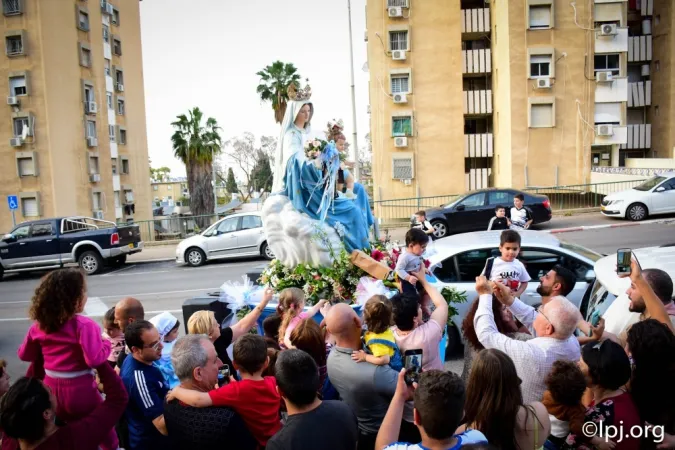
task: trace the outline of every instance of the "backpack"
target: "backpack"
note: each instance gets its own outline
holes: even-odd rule
[[[393,349],[394,353],[390,358],[389,366],[395,371],[400,372],[403,367],[403,359],[400,350],[397,345],[393,342],[383,339],[373,338],[365,341],[365,334],[362,338],[364,350],[367,353],[372,354],[370,351],[368,346],[372,344],[379,344],[384,345]]]

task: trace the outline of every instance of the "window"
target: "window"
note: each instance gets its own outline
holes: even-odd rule
[[[409,74],[391,74],[391,94],[404,93],[410,93],[409,84]]]
[[[390,50],[392,51],[399,50],[408,51],[408,31],[389,31],[390,45]]]
[[[127,131],[124,129],[120,128],[119,133],[119,144],[124,145],[128,144],[127,143]]]
[[[25,135],[28,136],[32,136],[32,131],[30,125],[30,117],[20,117],[18,118],[14,118],[13,121],[14,137],[21,137]]]
[[[534,282],[536,282],[543,276],[551,270],[555,265],[562,264],[562,260],[561,255],[542,249],[525,248],[527,247],[521,249],[518,258],[524,265],[528,273]]]
[[[5,16],[15,15],[22,14],[23,9],[22,8],[22,0],[2,0],[3,12]]]
[[[408,0],[388,0],[387,3],[387,7],[402,7],[407,8],[408,6]]]
[[[172,186],[170,185],[167,186],[168,190],[172,190]]]
[[[86,136],[89,138],[95,138],[97,137],[96,128],[96,123],[95,121],[87,120],[86,123]]]
[[[130,173],[130,169],[129,160],[127,159],[123,159],[121,160],[122,166],[122,174],[124,174],[126,175]]]
[[[92,195],[92,202],[93,210],[101,210],[101,204],[102,206],[101,197],[101,192],[93,192]]]
[[[555,123],[554,120],[554,106],[552,101],[549,103],[530,103],[530,128],[536,128],[553,127]]]
[[[6,36],[6,52],[7,56],[18,56],[25,55],[23,32],[12,35]]]
[[[244,230],[250,229],[261,228],[262,226],[262,221],[260,217],[252,215],[247,215],[249,216],[243,216],[242,219],[242,224],[241,229]]]
[[[228,233],[236,231],[238,226],[239,218],[237,217],[235,218],[230,218],[222,221],[217,227],[217,234]]]
[[[109,130],[109,138],[110,142],[116,142],[115,127],[114,125],[110,125],[108,126]]]
[[[453,281],[460,282],[471,282],[475,283],[475,279],[482,273],[486,265],[486,259],[492,257],[500,255],[496,247],[492,249],[482,249],[465,252],[457,255],[449,260],[443,261],[443,267],[447,264],[449,269],[456,268],[457,272]]]
[[[596,54],[594,57],[594,72],[603,71],[611,71],[613,75],[618,76],[620,73],[620,54]]]
[[[118,163],[116,158],[111,158],[112,173],[113,175],[117,175],[118,174],[117,163]]]
[[[128,204],[130,204],[134,203],[134,200],[133,191],[129,190],[125,190],[124,193],[125,198],[125,202]]]
[[[87,102],[95,102],[95,98],[93,88],[93,86],[89,85],[85,85],[84,88],[84,101]]]
[[[119,69],[118,68],[115,72],[115,80],[117,84],[123,85],[124,83],[124,78],[123,71]]]
[[[80,10],[78,12],[78,28],[81,30],[85,31],[89,31],[89,16],[87,12]]]
[[[100,173],[99,164],[99,158],[96,156],[91,156],[89,159],[89,168],[90,174],[98,174]]]
[[[550,4],[548,5],[529,5],[529,29],[547,29],[552,27],[552,8]]]
[[[113,53],[119,56],[123,55],[122,54],[122,47],[121,40],[118,38],[113,38]]]
[[[29,237],[30,235],[30,225],[24,225],[26,226],[21,226],[12,231],[12,235],[18,240],[24,239]],[[25,212],[25,208],[23,213],[24,217],[28,217]],[[25,205],[25,201],[30,199],[22,199]],[[37,215],[36,213],[35,216]]]
[[[400,117],[392,117],[392,134],[394,137],[399,136],[412,136],[412,116],[402,116]]]
[[[37,197],[22,197],[21,201],[22,203],[22,215],[25,217],[39,217],[39,206]],[[28,235],[27,231],[25,237]]]
[[[552,55],[530,55],[530,77],[546,77],[551,76],[551,67]]]
[[[17,160],[18,169],[18,173],[20,177],[29,176],[36,176],[35,160],[31,157],[18,157]]]
[[[91,67],[91,53],[90,49],[83,46],[81,46],[81,65],[85,67]]]
[[[117,114],[120,115],[124,115],[125,113],[125,100],[122,98],[118,98],[117,101]]]
[[[105,59],[104,68],[105,66],[105,72],[106,76],[111,76],[111,65],[110,61],[111,60]]]
[[[113,8],[112,23],[114,25],[119,25],[120,23],[119,11],[117,8]]]
[[[488,194],[488,204],[491,206],[495,206],[499,205],[503,206],[508,209],[513,205],[514,193],[510,191],[489,191]]]
[[[109,92],[107,94],[107,101],[108,109],[113,109],[113,94]]]
[[[14,76],[9,78],[10,96],[23,96],[27,95],[28,91],[27,92],[26,76]]]
[[[104,24],[103,25],[103,39],[105,43],[110,43],[110,29],[108,25]]]
[[[594,124],[607,124],[620,125],[621,121],[622,113],[622,104],[617,102],[618,103],[596,103],[594,111]]]
[[[398,180],[409,180],[413,178],[414,174],[413,162],[412,155],[408,156],[404,156],[398,153],[392,160],[392,178]]]
[[[31,237],[49,236],[53,236],[52,223],[37,223],[32,226],[32,230]]]
[[[464,206],[464,208],[480,207],[484,206],[485,198],[485,192],[471,195],[466,198],[457,204],[457,206]]]

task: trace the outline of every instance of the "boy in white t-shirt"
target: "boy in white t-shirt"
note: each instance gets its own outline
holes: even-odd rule
[[[531,278],[524,266],[517,258],[520,251],[521,242],[521,238],[518,232],[511,230],[505,230],[501,233],[500,240],[500,247],[501,257],[491,258],[487,260],[486,265],[482,274],[492,281],[500,281],[510,287],[515,297],[520,297],[526,289]]]

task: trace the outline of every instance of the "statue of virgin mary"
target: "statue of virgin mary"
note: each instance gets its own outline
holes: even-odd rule
[[[275,167],[272,194],[263,205],[263,218],[268,244],[278,260],[291,267],[304,263],[315,265],[330,265],[343,246],[348,251],[369,249],[369,228],[365,216],[352,200],[342,197],[335,198],[331,189],[336,178],[327,177],[316,159],[311,161],[306,158],[303,144],[309,133],[314,109],[310,100],[311,92],[309,86],[300,90],[289,88],[290,101],[287,106],[275,155]],[[330,143],[334,152],[334,143]]]

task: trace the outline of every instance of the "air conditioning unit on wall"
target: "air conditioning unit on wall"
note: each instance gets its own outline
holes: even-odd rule
[[[98,145],[98,143],[97,138],[93,137],[88,137],[87,139],[87,143],[88,147],[97,147]]]
[[[395,137],[394,143],[395,147],[399,148],[403,148],[408,146],[408,138],[406,137]]]
[[[394,103],[403,104],[407,103],[407,95],[402,93],[398,93],[400,94],[395,94],[393,95],[393,99]]]
[[[13,147],[19,147],[23,146],[24,142],[22,138],[20,137],[15,137],[11,139],[10,140],[10,145]]]
[[[403,17],[403,11],[401,7],[392,7],[388,8],[388,14],[390,18],[398,18]]]
[[[547,89],[551,88],[551,80],[548,76],[544,78],[540,78],[536,80],[536,85],[537,89]]]
[[[617,25],[615,24],[605,24],[601,26],[600,31],[600,36],[612,36],[617,35],[618,31],[617,30]]]
[[[599,136],[612,136],[613,134],[613,126],[611,125],[600,125],[596,126],[596,135]]]
[[[10,106],[18,106],[20,105],[20,101],[18,97],[14,96],[10,96],[8,97],[7,98],[7,104]]]
[[[600,72],[596,72],[596,82],[600,83],[603,82],[612,82],[613,78],[613,75],[611,71],[602,71]]]
[[[93,213],[93,218],[101,220],[104,219],[104,212],[101,210],[94,210]]]
[[[406,60],[406,51],[402,50],[396,50],[392,52],[392,59],[394,60],[401,61]]]
[[[96,173],[92,174],[90,174],[90,180],[92,183],[96,183],[100,182],[101,179],[100,174]]]

